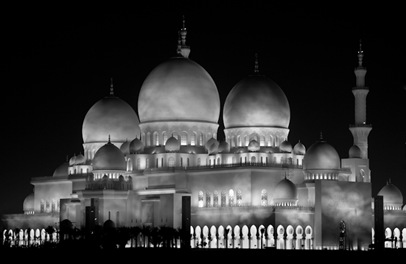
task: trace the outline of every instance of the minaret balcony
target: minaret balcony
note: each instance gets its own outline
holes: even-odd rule
[[[358,127],[367,127],[372,128],[372,124],[363,123],[361,124],[350,124],[349,127],[351,128],[355,127],[353,128]]]

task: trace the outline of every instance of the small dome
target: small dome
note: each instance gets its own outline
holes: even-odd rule
[[[219,144],[218,151],[220,153],[229,153],[230,151],[230,146],[228,142],[224,141],[223,141]]]
[[[120,149],[123,153],[125,155],[129,155],[130,153],[130,141],[126,140],[120,147]]]
[[[252,75],[237,83],[228,94],[223,109],[223,119],[225,128],[242,127],[269,127],[288,128],[290,120],[290,107],[286,96],[281,88],[272,80],[262,75]]]
[[[336,170],[340,169],[340,158],[335,148],[326,142],[321,140],[317,142],[310,146],[304,157],[303,162],[303,169],[308,170]]]
[[[305,155],[306,151],[306,149],[304,145],[299,141],[294,147],[293,149],[293,153],[296,155]]]
[[[378,195],[383,196],[384,204],[390,205],[397,204],[403,204],[403,196],[400,190],[395,185],[391,183],[387,183],[379,192]]]
[[[131,141],[129,149],[130,153],[131,154],[135,154],[143,151],[144,147],[144,145],[142,141],[140,139],[136,138],[135,139]]]
[[[274,197],[274,201],[275,199],[280,200],[296,200],[297,198],[297,189],[295,184],[289,180],[285,178],[279,182],[275,188]]]
[[[260,150],[260,146],[259,142],[255,140],[251,140],[249,143],[248,148],[247,146],[248,151],[255,152]]]
[[[109,219],[105,221],[103,225],[103,229],[106,230],[110,230],[115,228],[115,223],[111,220]]]
[[[349,150],[349,158],[361,158],[361,152],[360,148],[357,145],[353,145]]]
[[[71,166],[75,165],[76,161],[76,155],[72,156],[69,160],[69,165]]]
[[[292,151],[292,147],[291,143],[286,140],[282,142],[279,147],[281,152],[287,153],[291,153]]]
[[[109,142],[100,148],[95,154],[94,158],[92,162],[93,168],[93,170],[120,170],[125,171],[126,169],[126,164],[125,157],[122,151],[109,141]]]
[[[124,142],[128,138],[133,138],[140,135],[139,122],[138,117],[132,107],[128,103],[117,97],[113,96],[107,96],[94,104],[87,113],[83,122],[82,133],[84,143],[101,142],[105,142],[106,137],[110,135],[112,142]]]
[[[77,155],[75,155],[70,158],[69,163],[70,166],[84,164],[86,162],[86,158],[81,154]]]
[[[34,211],[34,193],[29,194],[24,200],[23,205],[23,211],[26,212],[30,211]]]
[[[170,152],[176,152],[180,150],[180,141],[172,135],[170,138],[168,138],[165,144],[165,151]]]
[[[212,78],[204,68],[192,60],[180,56],[176,56],[162,63],[152,70],[145,80],[141,87],[138,99],[138,111],[141,122],[160,121],[199,121],[213,123],[217,123],[219,118],[220,110],[220,97],[216,86]]]
[[[205,147],[208,152],[208,154],[214,154],[218,153],[219,143],[216,139],[212,137],[211,139],[206,142]]]
[[[67,162],[65,162],[63,163],[55,169],[54,174],[53,172],[53,177],[59,177],[68,176],[69,172],[68,167],[69,167],[69,163]]]
[[[84,164],[86,161],[86,159],[83,154],[80,153],[80,154],[76,156],[76,160],[75,165],[77,165]]]

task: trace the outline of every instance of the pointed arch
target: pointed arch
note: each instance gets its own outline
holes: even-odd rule
[[[241,229],[240,229],[239,225],[237,225],[235,226],[233,232],[234,230],[234,247],[236,248],[240,248],[242,247],[240,233],[241,233]]]
[[[256,226],[254,225],[253,224],[250,228],[251,239],[251,243],[250,248],[253,249],[257,249],[258,247],[257,233],[258,231]]]
[[[224,228],[221,224],[218,229],[218,248],[223,248],[225,247],[224,242]]]
[[[284,240],[285,228],[281,225],[280,224],[277,228],[277,244],[276,242],[277,249],[285,249]]]
[[[289,250],[294,248],[293,240],[294,230],[293,226],[292,225],[288,225],[286,229],[286,239],[285,244],[286,244],[285,248]]]
[[[276,246],[275,245],[274,234],[274,227],[272,225],[268,225],[267,229],[268,239],[267,246],[272,247]]]
[[[210,248],[217,248],[217,239],[216,237],[217,229],[213,224],[210,229],[211,240],[210,244]]]
[[[242,248],[246,248],[245,249],[249,248],[249,240],[248,236],[249,230],[247,225],[244,225],[242,228]]]

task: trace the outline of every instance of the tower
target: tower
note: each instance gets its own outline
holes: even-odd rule
[[[372,126],[366,122],[366,98],[369,91],[369,88],[365,86],[365,76],[367,71],[363,64],[362,66],[364,53],[363,55],[362,44],[360,40],[360,44],[358,54],[358,65],[354,71],[356,78],[356,86],[351,89],[353,93],[355,98],[355,121],[354,125],[350,125],[350,130],[353,136],[354,141],[354,145],[358,146],[361,151],[361,159],[368,159],[368,136],[371,130],[372,130]]]

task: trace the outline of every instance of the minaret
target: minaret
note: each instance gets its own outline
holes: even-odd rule
[[[362,44],[360,40],[360,44],[358,54],[358,65],[354,71],[356,78],[356,87],[351,88],[355,98],[355,124],[350,126],[350,130],[353,136],[354,141],[354,145],[356,145],[360,148],[361,152],[361,157],[364,159],[368,159],[368,136],[372,128],[372,126],[366,122],[366,98],[369,91],[368,87],[365,86],[365,76],[367,71],[363,64],[362,66],[364,53],[363,55]]]
[[[185,26],[185,19],[183,15],[182,27],[180,31],[179,30],[178,48],[177,50],[178,54],[182,55],[183,57],[188,58],[190,53],[190,47],[186,45],[186,42],[187,30]]]

